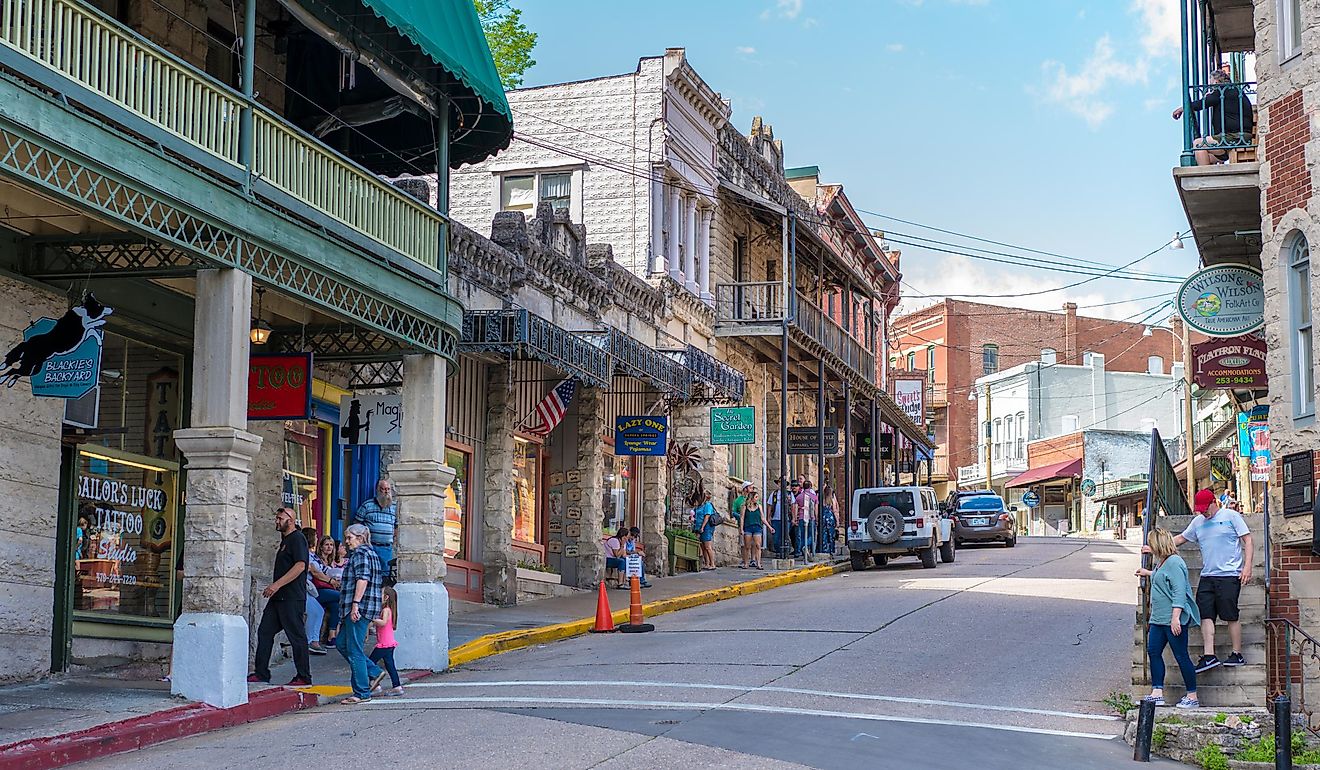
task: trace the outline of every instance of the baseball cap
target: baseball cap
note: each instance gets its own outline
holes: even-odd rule
[[[1194,511],[1198,514],[1203,514],[1207,512],[1210,505],[1216,498],[1214,492],[1209,489],[1202,489],[1196,492],[1194,500]]]
[[[752,481],[744,481],[740,487],[740,490],[744,492],[750,489],[754,486]]]

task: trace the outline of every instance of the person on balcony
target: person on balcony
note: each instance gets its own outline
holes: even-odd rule
[[[1212,86],[1202,98],[1190,102],[1189,107],[1193,112],[1208,111],[1208,136],[1198,136],[1193,143],[1197,165],[1202,166],[1214,165],[1228,161],[1228,148],[1250,147],[1253,141],[1254,114],[1252,105],[1244,91],[1237,85],[1232,84],[1229,75],[1221,68],[1210,72]],[[1171,115],[1176,121],[1184,116],[1183,107],[1177,107]]]

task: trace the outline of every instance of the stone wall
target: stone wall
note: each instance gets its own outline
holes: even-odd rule
[[[283,421],[248,422],[247,431],[262,438],[261,448],[253,462],[248,486],[247,585],[246,619],[248,624],[250,649],[255,649],[258,624],[267,602],[261,593],[272,581],[274,560],[281,536],[275,528],[273,511],[282,504],[283,474],[283,459],[285,430]]]
[[[0,508],[0,634],[6,639],[4,662],[0,667],[0,683],[28,679],[50,672],[57,514],[59,502],[60,435],[64,401],[33,397],[26,379],[11,388],[0,388],[0,499],[6,500]],[[67,306],[63,296],[0,276],[0,345],[6,351],[22,337],[23,330],[38,316],[61,316]]]

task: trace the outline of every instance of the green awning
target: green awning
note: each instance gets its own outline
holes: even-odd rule
[[[451,159],[454,165],[465,162],[477,162],[508,146],[513,131],[511,111],[473,3],[469,0],[360,0],[363,4],[419,49],[428,58],[445,70],[467,94],[449,93],[459,113],[459,122],[451,128]]]

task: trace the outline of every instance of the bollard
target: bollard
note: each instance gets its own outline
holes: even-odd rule
[[[1150,762],[1150,757],[1156,708],[1154,700],[1144,699],[1140,704],[1134,752],[1134,761],[1143,762]]]
[[[1275,770],[1292,770],[1291,743],[1292,734],[1291,705],[1290,699],[1285,693],[1276,697],[1273,701],[1275,728]]]

